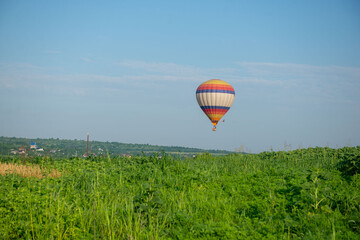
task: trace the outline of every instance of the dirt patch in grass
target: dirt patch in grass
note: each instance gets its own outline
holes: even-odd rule
[[[50,170],[44,169],[37,165],[25,165],[9,163],[0,163],[0,174],[2,175],[11,174],[15,174],[20,175],[24,177],[35,177],[37,178],[52,177],[56,178],[61,176],[63,174],[62,173],[55,169],[56,170]]]

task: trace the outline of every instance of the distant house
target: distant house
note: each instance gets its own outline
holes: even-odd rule
[[[89,153],[89,156],[86,152],[85,154],[81,155],[85,158],[93,156],[95,157],[97,155],[94,153]]]
[[[31,142],[30,145],[30,149],[37,149],[38,148],[35,142]]]
[[[22,147],[18,149],[18,153],[21,154],[25,154],[26,150],[26,148]]]
[[[42,151],[40,152],[44,151],[44,149],[39,147],[38,148],[37,146],[36,151]]]

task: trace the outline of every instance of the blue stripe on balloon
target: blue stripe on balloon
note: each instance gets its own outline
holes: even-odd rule
[[[227,110],[231,108],[230,107],[220,106],[200,106],[202,110],[203,109],[223,109]]]
[[[235,92],[230,90],[226,90],[214,89],[207,89],[203,90],[198,90],[197,89],[196,94],[201,93],[225,93],[234,94],[235,96]]]

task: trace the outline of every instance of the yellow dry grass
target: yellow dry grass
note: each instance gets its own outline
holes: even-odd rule
[[[34,177],[38,178],[51,177],[55,177],[53,178],[59,177],[63,174],[57,170],[50,170],[42,169],[40,166],[36,165],[25,165],[9,163],[0,163],[0,173],[1,175],[10,174],[16,174],[20,175],[24,177]]]

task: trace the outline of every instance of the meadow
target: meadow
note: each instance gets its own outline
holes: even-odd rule
[[[71,158],[55,160],[47,157],[28,158],[2,157],[0,166],[5,169],[0,175],[0,239],[256,239],[360,239],[360,146],[335,149],[318,147],[291,151],[265,152],[258,154],[231,154],[223,156],[216,156],[206,153],[199,155],[195,158],[183,159],[163,153],[154,154],[150,156],[139,155],[132,158],[124,157],[113,157]],[[27,175],[32,169],[36,169],[37,174]],[[22,171],[13,170],[20,166],[25,166]]]

